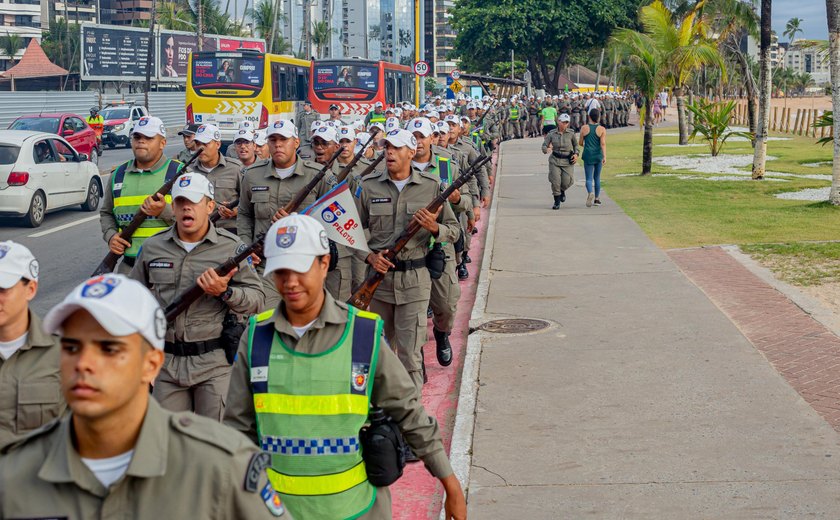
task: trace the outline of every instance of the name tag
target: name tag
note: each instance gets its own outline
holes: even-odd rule
[[[371,203],[391,203],[392,199],[389,197],[385,197],[383,198],[375,198],[371,199]]]
[[[268,378],[268,366],[259,366],[257,367],[252,367],[250,371],[250,379],[252,383],[257,382],[267,382]]]
[[[116,192],[116,190],[121,190],[123,186],[123,183],[114,183],[113,188]]]
[[[252,186],[251,189],[252,192],[258,192],[267,191],[269,190],[269,186]]]
[[[161,268],[170,269],[174,267],[174,263],[173,262],[161,261],[153,261],[148,264],[149,269],[150,268]]]

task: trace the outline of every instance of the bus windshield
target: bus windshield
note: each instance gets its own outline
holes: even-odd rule
[[[232,88],[258,91],[262,89],[264,77],[264,55],[244,56],[240,53],[218,53],[214,55],[200,55],[194,58],[192,69],[192,84],[194,89],[207,88]]]
[[[372,92],[376,92],[378,88],[377,68],[374,66],[368,66],[345,64],[326,65],[316,64],[315,67],[314,82],[313,87],[316,92],[347,88],[356,89]]]

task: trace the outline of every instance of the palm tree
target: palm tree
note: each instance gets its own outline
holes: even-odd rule
[[[724,64],[715,44],[707,35],[707,26],[702,20],[699,12],[705,2],[700,2],[675,24],[671,11],[659,0],[650,5],[642,8],[640,18],[645,31],[658,45],[664,57],[667,84],[674,88],[674,95],[676,99],[679,125],[679,144],[687,146],[689,133],[686,114],[684,92],[693,74],[704,66],[714,66],[721,71],[723,81],[726,80]]]
[[[21,36],[17,34],[9,34],[2,37],[0,44],[4,53],[8,56],[12,64],[14,64],[16,54],[23,46],[23,40]]]
[[[667,71],[666,59],[657,43],[650,35],[627,29],[618,29],[610,40],[610,48],[620,56],[625,56],[625,64],[622,68],[621,76],[625,84],[635,86],[644,97],[645,120],[644,127],[642,169],[642,175],[650,174],[652,167],[653,133],[653,119],[652,108],[654,96],[658,93],[665,82]]]
[[[830,75],[832,90],[832,96],[833,114],[840,114],[840,0],[826,0],[827,21],[829,37],[829,51]],[[829,202],[834,205],[840,205],[840,118],[833,118],[833,141],[834,145],[833,156],[832,182],[829,197]]]
[[[327,21],[321,21],[312,23],[312,35],[311,33],[312,42],[316,48],[316,53],[319,59],[325,57],[324,50],[330,46],[332,36],[335,31],[332,29]]]
[[[190,31],[195,31],[195,25],[191,19],[192,13],[188,5],[178,1],[164,1],[157,4],[157,15],[155,23],[163,28],[171,30]]]
[[[771,60],[770,56],[771,44],[771,20],[772,0],[761,0],[760,23],[760,53],[759,110],[752,169],[752,178],[757,180],[763,179],[765,171],[768,131],[770,116],[770,106],[772,83]]]
[[[247,10],[246,15],[250,17],[253,23],[254,31],[262,38],[266,40],[270,52],[281,54],[290,50],[290,45],[279,34],[275,35],[272,43],[272,33],[275,27],[274,22],[276,16],[278,25],[286,21],[286,17],[281,13],[275,14],[275,0],[261,0],[253,5],[255,6]]]
[[[793,17],[786,23],[786,27],[783,36],[788,36],[790,46],[793,45],[797,34],[802,33],[801,24],[803,20],[797,17]]]

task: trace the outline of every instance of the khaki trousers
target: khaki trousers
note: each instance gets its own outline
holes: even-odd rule
[[[338,301],[345,302],[350,298],[353,286],[352,275],[352,266],[353,256],[346,256],[344,257],[339,257],[336,268],[328,273],[326,281],[326,288],[333,297]]]
[[[551,156],[549,159],[549,181],[551,185],[552,195],[557,196],[571,187],[574,183],[574,175],[573,177],[574,166],[570,164],[567,159],[561,159]]]
[[[219,349],[196,356],[176,356],[166,353],[164,365],[153,387],[153,395],[164,408],[173,412],[188,411],[219,421],[223,418],[232,367],[227,361],[224,350]]]
[[[444,248],[447,258],[444,271],[440,279],[432,279],[432,284],[430,296],[430,304],[433,314],[433,325],[435,329],[448,333],[452,331],[455,318],[457,304],[461,293],[456,271],[455,251],[453,245],[447,244]]]
[[[374,297],[371,302],[369,310],[380,315],[384,322],[384,331],[385,337],[390,347],[398,356],[414,382],[418,392],[422,390],[423,382],[423,366],[422,347],[427,339],[427,319],[426,314],[429,303],[428,299],[402,304],[389,303],[379,300]]]

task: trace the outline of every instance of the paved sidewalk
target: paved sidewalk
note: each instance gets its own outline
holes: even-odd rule
[[[555,325],[546,332],[518,336],[480,332],[482,345],[469,489],[469,510],[471,519],[637,518],[641,519],[840,518],[840,435],[797,393],[727,317],[607,196],[601,208],[585,208],[585,189],[574,187],[561,211],[550,211],[546,156],[540,155],[538,139],[505,144],[501,160],[489,288],[483,320],[513,317],[547,319]]]

